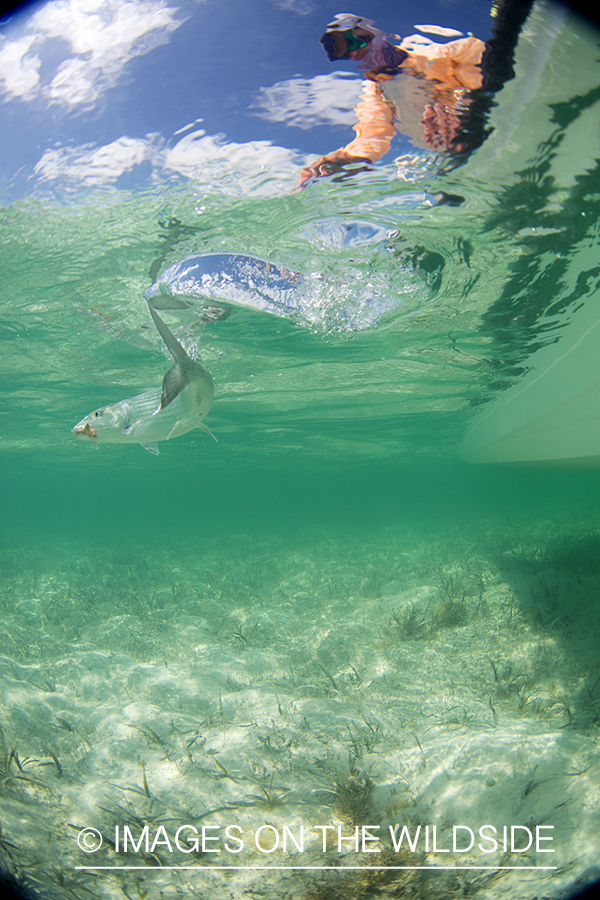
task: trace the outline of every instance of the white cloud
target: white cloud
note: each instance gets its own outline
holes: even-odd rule
[[[313,3],[308,0],[273,0],[274,5],[281,10],[295,13],[299,15],[307,15],[314,11],[315,7]]]
[[[162,152],[162,168],[200,182],[211,190],[223,192],[273,194],[283,189],[289,190],[296,184],[296,169],[302,162],[295,151],[275,145],[266,140],[241,143],[220,141],[219,136],[207,135],[201,129],[186,135],[173,147]]]
[[[175,174],[192,180],[203,187],[203,191],[212,193],[270,195],[292,190],[297,186],[297,169],[306,162],[293,151],[273,144],[268,141],[254,141],[246,143],[228,142],[199,130],[186,135],[171,148],[164,148],[162,140],[158,135],[149,135],[139,140],[124,136],[102,147],[87,145],[46,150],[33,171],[40,182],[58,182],[63,190],[70,191],[113,184],[122,175],[144,162],[151,162],[153,181],[161,181]]]
[[[152,157],[156,150],[156,144],[152,138],[134,139],[123,136],[109,144],[98,148],[91,145],[84,145],[74,148],[63,148],[45,151],[34,170],[40,181],[61,180],[66,188],[93,187],[114,183],[122,174]]]
[[[29,52],[35,40],[35,36],[24,36],[12,41],[3,41],[0,45],[0,85],[9,100],[15,97],[27,98],[32,95],[37,89],[40,79],[39,75],[40,59],[38,55]]]
[[[356,120],[354,108],[359,99],[362,81],[349,73],[338,72],[306,79],[297,77],[260,90],[252,106],[259,110],[258,115],[272,122],[279,122],[307,130],[322,124],[352,126]]]
[[[296,157],[293,151],[272,144],[268,141],[253,141],[245,143],[221,142],[217,136],[207,135],[202,129],[184,136],[174,147],[167,150],[164,155],[164,168],[177,172],[187,177],[192,177],[201,169],[207,165],[219,166],[225,162],[227,170],[237,170],[241,175],[288,163]]]
[[[0,43],[0,83],[8,100],[17,97],[28,100],[37,97],[68,107],[93,108],[104,90],[114,85],[130,60],[167,41],[169,34],[182,23],[175,18],[176,10],[157,0],[53,0],[36,11],[25,23],[20,37],[2,39]],[[72,56],[65,59],[43,83],[38,74],[46,41],[60,38],[69,45]]]

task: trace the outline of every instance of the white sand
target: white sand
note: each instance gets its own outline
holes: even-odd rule
[[[562,897],[593,875],[600,848],[600,657],[598,650],[600,563],[595,564],[595,537],[564,538],[540,526],[537,531],[494,534],[477,543],[458,532],[426,536],[388,532],[363,541],[308,534],[294,548],[269,540],[238,538],[228,545],[111,552],[72,547],[5,554],[2,589],[5,629],[0,639],[2,866],[47,898],[121,897],[308,898],[395,896]],[[418,851],[424,851],[424,826],[436,827],[437,848],[452,848],[452,826],[469,826],[478,838],[469,852],[393,853],[389,825],[422,829]],[[520,825],[519,843],[538,826],[555,852],[502,852],[482,852],[478,828]],[[346,872],[236,869],[232,866],[353,866],[362,865],[499,866],[503,869]],[[182,853],[174,844],[175,832],[182,825],[208,826],[206,846],[221,853]],[[137,838],[148,825],[149,853],[116,853],[110,846],[117,825]],[[76,839],[83,826],[100,830],[105,844],[97,853],[82,853]],[[350,838],[356,826],[370,826],[363,854],[344,841],[339,853],[337,825]],[[159,870],[147,866],[224,866],[223,870]],[[287,825],[288,851],[267,852]],[[77,866],[142,866],[118,873]],[[323,852],[321,826],[330,825],[328,850]],[[304,827],[304,851],[293,850],[292,835],[298,839]],[[508,866],[556,866],[554,870],[512,869]],[[382,846],[367,839],[379,833]]]

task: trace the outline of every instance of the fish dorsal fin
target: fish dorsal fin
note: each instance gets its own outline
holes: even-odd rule
[[[153,416],[167,407],[190,382],[190,373],[177,361],[170,370],[165,375],[163,379],[160,405],[154,413]]]

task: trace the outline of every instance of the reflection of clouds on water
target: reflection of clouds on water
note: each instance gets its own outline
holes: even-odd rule
[[[175,18],[176,10],[157,0],[140,0],[134,4],[126,0],[114,0],[109,4],[99,0],[86,0],[85,4],[73,0],[58,0],[41,7],[25,22],[23,35],[13,39],[4,39],[0,45],[0,84],[7,99],[19,98],[27,101],[40,97],[49,102],[71,107],[80,106],[91,108],[106,89],[113,86],[130,60],[146,53],[168,40],[168,34],[183,23]],[[57,39],[68,44],[73,55],[65,59],[44,79],[41,73]]]
[[[164,152],[162,167],[186,177],[198,177],[212,169],[215,179],[228,175],[243,176],[262,171],[267,174],[274,175],[285,173],[289,179],[293,169],[299,162],[297,155],[294,151],[274,145],[269,141],[264,140],[241,143],[233,142],[221,142],[219,136],[207,135],[201,129],[185,136],[173,147]]]
[[[307,15],[311,13],[315,10],[315,5],[309,0],[272,0],[276,8],[286,11],[293,12],[299,15]]]
[[[34,169],[35,174],[40,182],[59,182],[62,189],[69,190],[113,184],[124,174],[145,162],[151,165],[155,182],[174,175],[197,180],[217,190],[242,192],[260,187],[262,193],[276,193],[283,189],[288,191],[296,184],[297,168],[304,163],[296,152],[264,140],[241,143],[224,141],[220,136],[208,135],[201,129],[183,136],[173,147],[165,148],[163,139],[158,135],[149,135],[139,139],[122,136],[109,144],[98,147],[90,144],[46,150]]]
[[[25,99],[35,91],[39,81],[40,57],[36,54],[30,54],[31,47],[36,40],[35,36],[24,36],[11,41],[4,41],[0,50],[0,82],[3,87],[3,91],[8,98],[21,97]]]
[[[362,81],[350,73],[337,72],[332,74],[318,75],[309,79],[295,78],[275,84],[271,87],[261,88],[255,100],[254,107],[258,110],[257,115],[272,122],[278,122],[308,130],[317,125],[353,125],[356,119],[354,108],[359,98]]]
[[[121,175],[147,160],[156,150],[156,145],[150,138],[136,139],[123,136],[107,145],[98,148],[88,144],[73,148],[63,148],[46,151],[35,167],[34,171],[41,181],[62,179],[73,187],[90,187],[114,183]]]

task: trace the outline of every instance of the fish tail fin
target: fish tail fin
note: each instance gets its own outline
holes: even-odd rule
[[[158,330],[169,351],[177,362],[184,364],[190,361],[186,352],[167,326],[156,312],[151,303],[147,301],[149,311]]]

